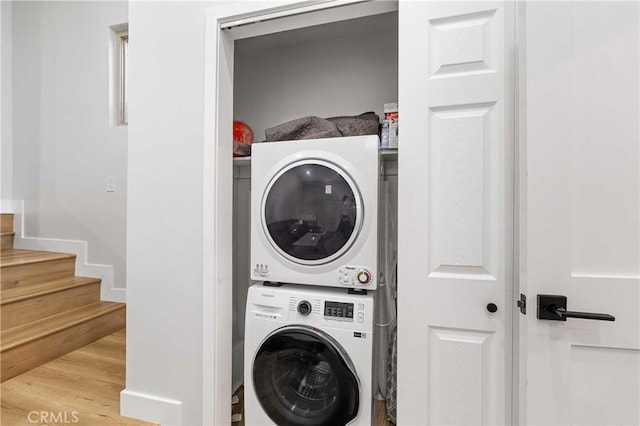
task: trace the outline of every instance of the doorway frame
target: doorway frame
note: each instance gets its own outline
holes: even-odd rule
[[[230,415],[232,383],[231,369],[232,359],[232,299],[233,277],[232,239],[233,173],[232,148],[234,44],[235,40],[370,15],[384,12],[392,4],[397,11],[397,1],[375,2],[368,0],[282,0],[272,1],[241,2],[207,8],[205,30],[203,173],[203,206],[202,241],[203,253],[202,292],[202,424],[230,424]],[[347,14],[337,8],[354,4],[354,10]],[[222,27],[237,25],[236,35]],[[260,28],[248,24],[260,22]]]

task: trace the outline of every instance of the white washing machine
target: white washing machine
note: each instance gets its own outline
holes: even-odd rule
[[[373,326],[374,304],[372,294],[364,295],[347,294],[347,289],[334,289],[295,285],[272,287],[259,283],[250,287],[247,302],[245,332],[244,383],[245,425],[300,425],[309,426],[332,425],[372,425],[372,388]]]
[[[253,280],[340,287],[375,289],[377,285],[378,191],[380,174],[378,136],[365,136],[323,139],[260,143],[252,145],[251,220],[251,276]]]

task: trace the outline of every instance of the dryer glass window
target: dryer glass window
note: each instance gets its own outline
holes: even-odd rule
[[[317,332],[298,327],[284,329],[268,338],[258,350],[253,366],[254,387],[257,398],[264,410],[275,423],[281,425],[290,424],[311,426],[322,425],[345,425],[357,416],[359,404],[359,388],[357,379],[350,368],[344,354],[338,352],[328,340]]]
[[[268,192],[264,206],[264,215],[268,232],[273,242],[286,254],[303,261],[317,261],[331,257],[344,250],[356,228],[358,209],[355,192],[342,175],[332,168],[318,164],[302,164],[291,168],[278,177]]]

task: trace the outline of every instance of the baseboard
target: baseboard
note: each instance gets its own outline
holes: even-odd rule
[[[120,394],[120,415],[130,417],[148,422],[157,423],[163,425],[182,425],[182,402],[124,389]]]
[[[102,280],[101,285],[101,300],[108,301],[126,303],[126,289],[114,287],[113,265],[93,264],[88,262],[88,243],[84,241],[30,237],[26,236],[24,216],[24,201],[20,200],[12,200],[10,210],[14,215],[14,247],[19,249],[38,250],[58,252],[71,253],[76,255],[76,274],[80,276],[85,276],[99,278]],[[4,208],[4,200],[2,206]]]

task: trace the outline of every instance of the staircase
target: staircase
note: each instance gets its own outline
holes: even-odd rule
[[[121,303],[100,302],[100,279],[75,276],[75,254],[13,249],[13,215],[1,214],[0,282],[0,357],[2,382],[125,327],[125,305]]]

